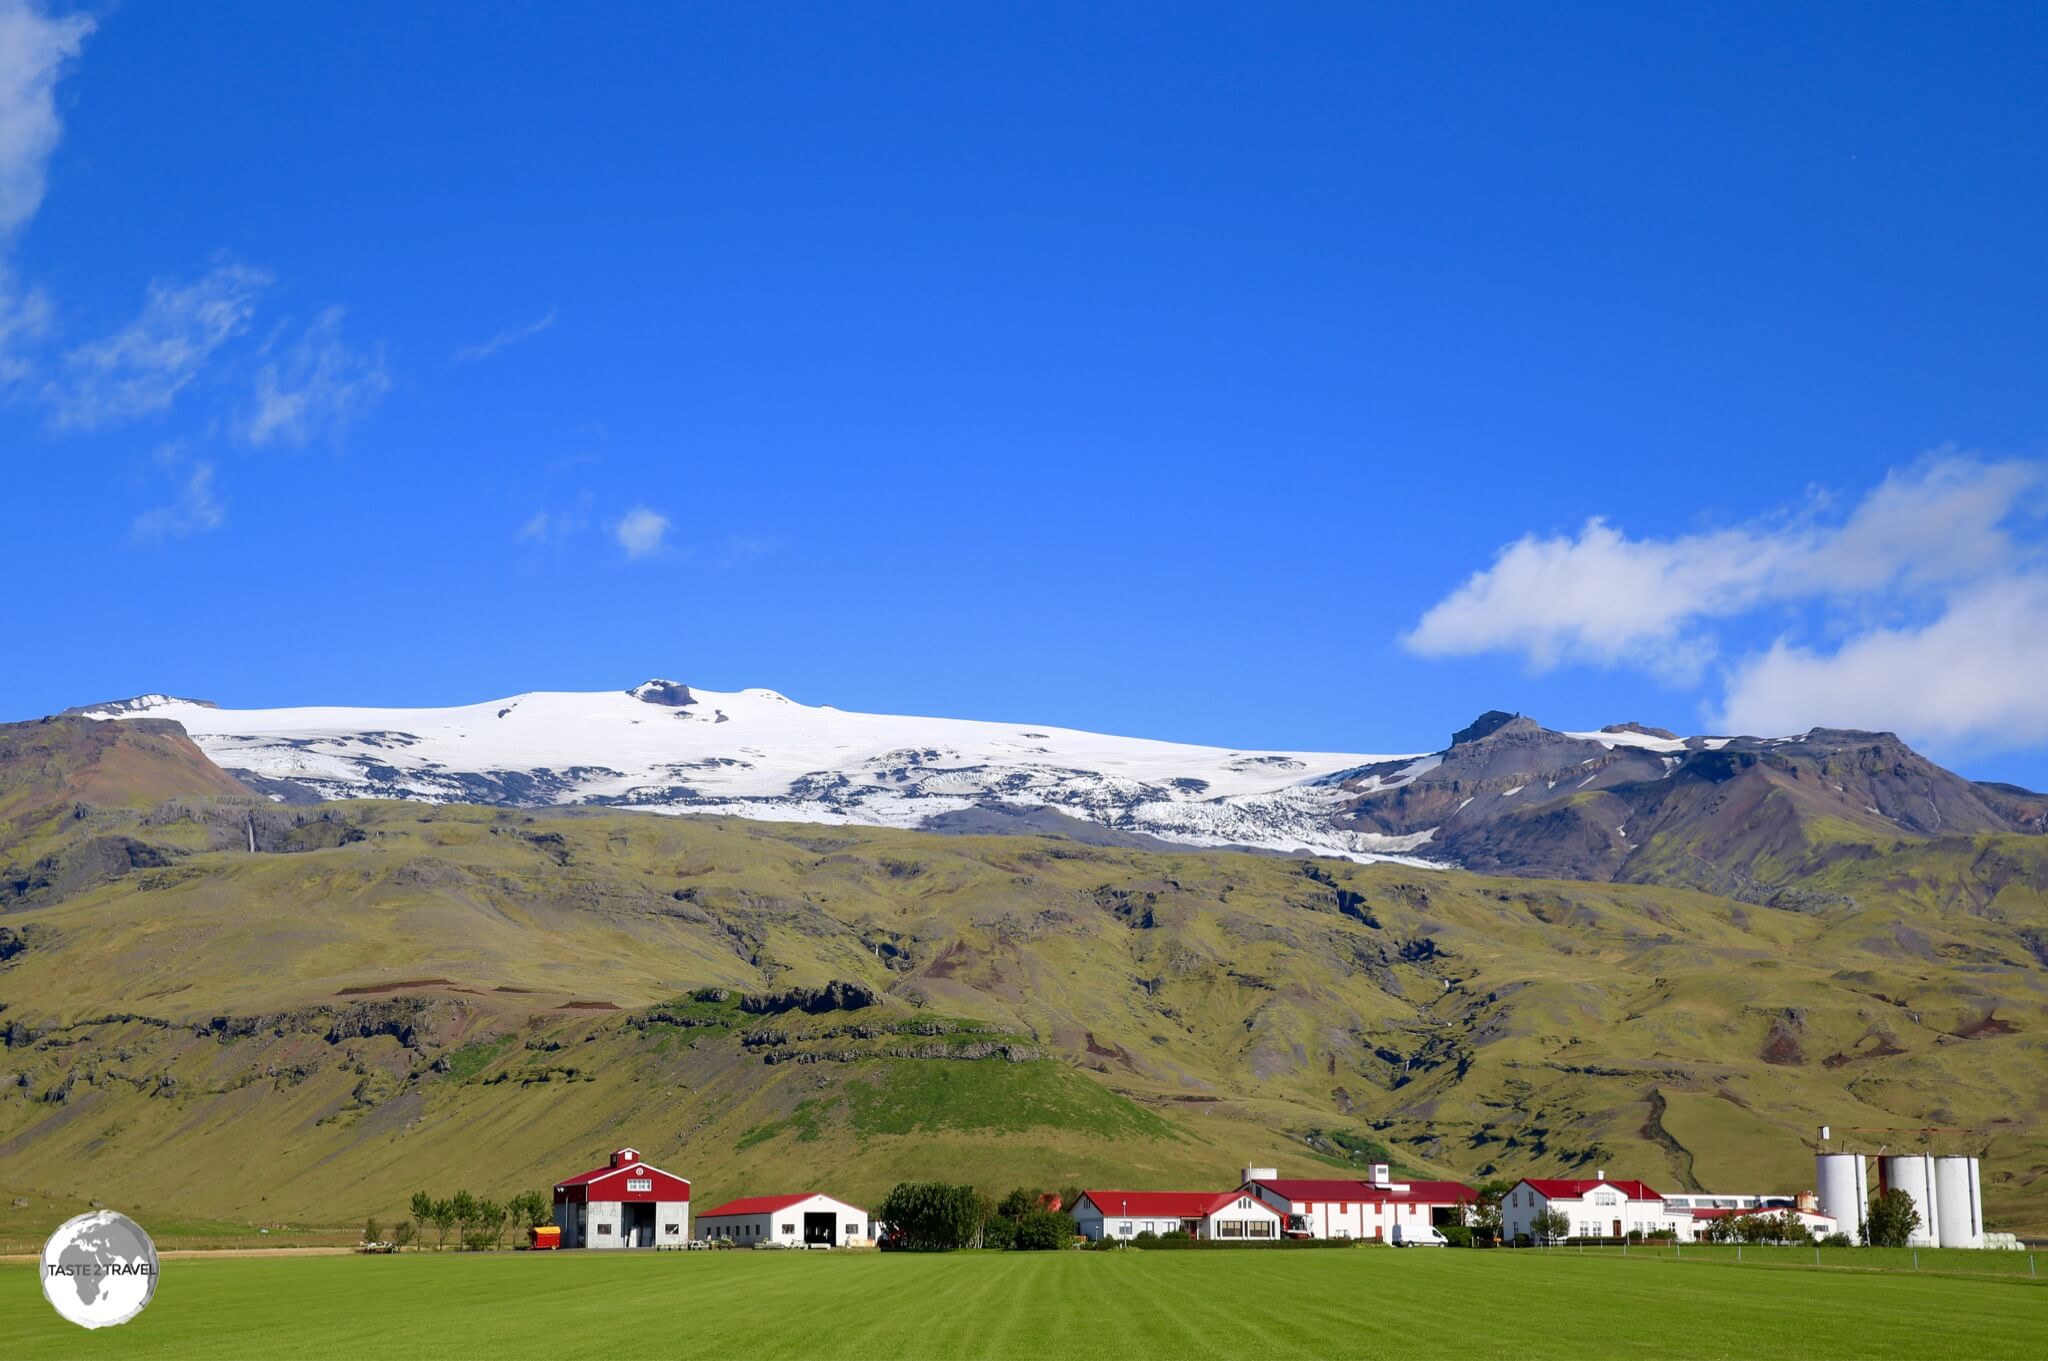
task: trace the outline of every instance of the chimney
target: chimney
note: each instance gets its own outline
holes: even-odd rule
[[[1269,1167],[1244,1166],[1241,1170],[1241,1186],[1256,1181],[1268,1181],[1277,1179],[1277,1169]]]
[[[1596,1169],[1596,1180],[1603,1181],[1605,1180],[1605,1174],[1604,1169]]]
[[[1390,1167],[1387,1163],[1374,1163],[1371,1170],[1372,1184],[1377,1187],[1385,1187],[1389,1185],[1391,1180]]]

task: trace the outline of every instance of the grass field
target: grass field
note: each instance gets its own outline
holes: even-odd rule
[[[0,1265],[0,1332],[8,1357],[235,1358],[519,1358],[740,1357],[750,1358],[1269,1357],[1768,1358],[1772,1361],[1891,1358],[2035,1359],[2048,1354],[2048,1292],[2025,1279],[1968,1278],[1934,1273],[1822,1271],[1565,1253],[1358,1251],[1319,1252],[964,1254],[937,1257],[867,1254],[514,1254],[167,1261],[152,1306],[129,1326],[90,1334],[61,1321],[42,1301],[32,1265]]]

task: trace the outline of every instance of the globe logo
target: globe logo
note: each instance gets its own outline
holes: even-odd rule
[[[150,1238],[137,1224],[118,1212],[103,1210],[74,1217],[59,1227],[47,1241],[42,1256],[42,1283],[45,1296],[60,1315],[78,1326],[94,1329],[126,1323],[140,1313],[154,1295],[159,1268],[157,1253]]]

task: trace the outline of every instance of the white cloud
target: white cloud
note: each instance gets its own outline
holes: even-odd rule
[[[188,283],[152,282],[144,307],[136,319],[105,339],[79,346],[65,355],[60,376],[45,385],[44,398],[53,406],[55,423],[62,428],[92,429],[116,424],[168,408],[223,344],[246,331],[254,315],[256,299],[272,278],[265,270],[229,262]]]
[[[275,358],[261,366],[256,376],[254,405],[241,430],[248,443],[260,446],[275,442],[302,445],[323,434],[337,436],[352,421],[374,406],[390,388],[381,351],[371,354],[352,349],[339,337],[343,309],[330,307]]]
[[[546,315],[533,322],[501,332],[480,343],[458,348],[452,357],[458,362],[466,362],[484,359],[507,347],[533,337],[550,328],[557,320],[557,309],[550,309]]]
[[[1635,666],[1671,682],[1693,684],[1726,647],[1727,634],[1772,606],[1793,610],[1819,640],[1790,633],[1717,669],[1723,694],[1706,708],[1717,731],[1777,735],[1819,727],[1871,728],[1953,748],[2006,750],[2048,742],[2048,559],[2042,519],[2048,504],[2048,464],[1984,461],[1944,450],[1890,476],[1841,516],[1820,496],[1797,510],[1732,529],[1636,540],[1596,518],[1575,536],[1525,536],[1426,613],[1402,642],[1425,657],[1512,652],[1539,669],[1567,662]]]
[[[1926,591],[1974,578],[2012,561],[2016,550],[2006,522],[2037,502],[2045,480],[2039,464],[1982,462],[1947,453],[1886,478],[1839,524],[1827,524],[1819,506],[1747,526],[1662,538],[1633,539],[1596,517],[1577,536],[1525,537],[1501,550],[1495,561],[1425,613],[1402,642],[1419,655],[1439,657],[1502,651],[1520,654],[1538,671],[1569,661],[1640,666],[1676,683],[1695,681],[1720,646],[1709,622],[1746,613],[1767,602],[1850,597],[1888,591]]]
[[[47,296],[40,290],[19,288],[4,261],[0,259],[0,388],[10,387],[27,379],[32,365],[16,352],[20,343],[39,339],[48,329],[51,311]]]
[[[83,14],[55,18],[27,0],[0,0],[0,239],[12,234],[35,214],[45,193],[47,164],[61,136],[62,125],[55,103],[55,84],[66,63],[77,56],[96,22]]]
[[[638,559],[654,555],[662,550],[671,523],[667,517],[641,505],[628,513],[615,525],[615,535],[618,543],[629,558]]]
[[[213,483],[214,469],[211,463],[199,462],[193,465],[174,502],[145,511],[136,517],[131,527],[131,538],[141,543],[157,543],[219,528],[225,521],[225,509],[215,497]]]
[[[18,351],[21,343],[39,338],[47,327],[51,308],[41,291],[19,286],[7,264],[7,251],[15,234],[34,216],[44,196],[48,163],[63,131],[55,100],[56,81],[96,24],[85,14],[54,18],[26,0],[0,0],[0,387],[10,387],[27,379],[31,365]]]
[[[2031,573],[1992,579],[1959,593],[1940,616],[1924,626],[1874,629],[1852,637],[1830,654],[1784,640],[1735,667],[1713,721],[1720,732],[1776,735],[1827,726],[1897,731],[1915,740],[2002,750],[2048,743],[2048,576]]]

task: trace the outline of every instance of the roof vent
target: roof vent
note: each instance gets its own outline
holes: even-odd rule
[[[640,1154],[637,1149],[626,1147],[614,1151],[610,1156],[609,1165],[614,1168],[640,1160]]]
[[[1604,1169],[1596,1169],[1596,1180],[1605,1181],[1605,1174]]]

